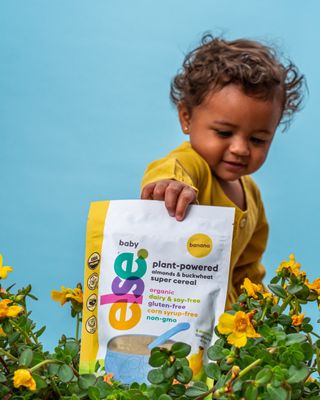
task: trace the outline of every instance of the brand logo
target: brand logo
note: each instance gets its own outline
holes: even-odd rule
[[[112,304],[109,311],[109,320],[110,324],[114,329],[121,330],[128,330],[137,325],[141,318],[141,306],[143,299],[143,295],[145,286],[142,278],[145,274],[147,270],[147,264],[146,259],[149,253],[144,249],[140,249],[137,254],[137,258],[135,258],[134,253],[126,252],[119,254],[114,261],[114,270],[117,276],[114,279],[111,286],[112,294],[106,294],[101,296],[100,301],[100,305],[108,304]]]

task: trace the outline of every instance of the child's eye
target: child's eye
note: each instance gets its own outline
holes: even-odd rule
[[[259,138],[255,137],[251,137],[250,141],[251,139],[251,143],[252,142],[255,144],[263,144],[267,141],[266,140]]]
[[[224,138],[228,138],[232,136],[232,132],[230,131],[224,131],[216,130],[216,132],[220,137]]]

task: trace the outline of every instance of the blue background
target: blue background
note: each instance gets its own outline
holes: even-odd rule
[[[271,227],[269,245],[264,260],[270,278],[275,267],[293,251],[312,281],[319,275],[319,179],[319,152],[320,140],[318,119],[320,98],[319,57],[319,2],[315,0],[306,2],[287,0],[256,1],[176,0],[96,0],[92,1],[58,0],[2,0],[0,4],[0,233],[0,249],[6,265],[14,265],[14,271],[4,285],[17,282],[17,288],[30,282],[40,301],[30,305],[38,325],[48,325],[43,339],[47,348],[52,348],[62,333],[74,335],[74,321],[69,318],[69,307],[62,307],[50,299],[50,291],[61,286],[73,287],[83,279],[83,265],[85,246],[85,229],[89,203],[93,200],[138,198],[140,180],[147,163],[162,156],[185,139],[179,128],[176,112],[168,100],[169,82],[180,67],[185,53],[195,47],[206,30],[230,39],[245,37],[266,41],[277,46],[298,65],[307,78],[310,92],[304,110],[298,115],[288,131],[277,133],[267,162],[255,177],[262,191]],[[313,306],[311,311],[314,319],[319,311]]]

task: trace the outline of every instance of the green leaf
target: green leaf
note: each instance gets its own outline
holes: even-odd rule
[[[8,342],[11,344],[17,342],[20,336],[20,332],[13,332],[12,334],[8,335]]]
[[[281,298],[286,298],[287,296],[287,294],[285,290],[282,286],[275,284],[269,284],[268,287],[271,291],[272,292],[276,295]]]
[[[208,390],[208,389],[205,390],[204,388],[198,387],[194,385],[186,390],[185,395],[190,398],[196,398],[204,395]]]
[[[175,342],[171,348],[171,351],[174,356],[178,358],[183,358],[189,355],[189,354],[191,350],[191,346],[187,344],[181,342],[177,342],[176,344]]]
[[[278,283],[281,278],[282,277],[278,275],[274,277],[273,277],[270,282],[271,284],[275,284]]]
[[[225,357],[224,356],[223,350],[224,346],[224,340],[222,339],[218,339],[213,346],[209,347],[208,351],[207,352],[208,358],[212,360],[212,361],[216,361],[220,360]]]
[[[73,371],[68,365],[64,364],[60,366],[58,371],[58,375],[62,382],[66,383],[72,380],[72,379],[74,375]]]
[[[293,295],[297,295],[300,292],[302,292],[303,288],[302,284],[298,285],[300,284],[292,284],[287,287],[288,292]]]
[[[255,400],[257,399],[258,391],[258,387],[252,384],[248,386],[247,387],[245,391],[245,397],[243,397],[247,400]]]
[[[95,385],[98,388],[100,393],[100,397],[103,399],[109,395],[113,391],[112,387],[105,382],[103,381],[103,377],[98,377],[97,381]]]
[[[304,332],[309,333],[313,331],[313,326],[311,324],[303,323],[301,326],[301,328]]]
[[[164,368],[163,367],[163,372],[166,379],[169,379],[173,377],[176,371],[176,366],[174,363],[172,366],[168,366]]]
[[[309,370],[307,366],[303,364],[300,364],[300,366],[291,365],[288,371],[289,377],[287,381],[287,382],[291,384],[298,383],[302,381],[308,376],[309,372]]]
[[[187,367],[189,366],[189,362],[186,358],[182,358],[180,359],[176,359],[176,360],[173,365],[175,366],[177,370],[179,370],[183,368],[183,367]]]
[[[0,383],[2,383],[6,382],[7,379],[6,378],[5,374],[1,373],[0,374]]]
[[[42,335],[46,328],[46,326],[44,326],[37,331],[35,333],[36,336],[39,337]]]
[[[160,397],[158,397],[158,400],[172,400],[172,397],[167,394],[164,394],[160,395]]]
[[[287,400],[288,396],[288,392],[284,389],[281,387],[277,387],[273,386],[270,384],[268,384],[267,387],[267,391],[270,396],[270,399],[275,400]]]
[[[266,385],[264,384],[269,383],[272,378],[272,371],[268,368],[264,368],[258,372],[255,379],[257,383],[257,384],[262,385]]]
[[[78,343],[74,341],[70,341],[65,344],[64,349],[65,353],[70,355],[73,358],[78,355],[80,348],[79,343]]]
[[[302,343],[306,341],[307,339],[305,335],[298,333],[291,333],[293,334],[288,334],[286,338],[286,345],[288,346],[295,343]]]
[[[216,381],[220,378],[221,374],[221,372],[219,366],[215,363],[209,363],[209,364],[205,366],[205,372],[208,377],[215,380]]]
[[[278,365],[271,370],[273,370],[273,374],[275,379],[281,382],[285,380],[287,372],[287,371],[283,369]]]
[[[159,384],[163,382],[165,378],[163,373],[161,369],[156,369],[149,371],[149,372],[147,377],[150,382],[150,383],[155,384]]]
[[[19,366],[22,366],[27,367],[31,364],[33,357],[33,351],[29,348],[27,348],[20,354],[19,359]]]
[[[2,323],[2,327],[3,331],[7,334],[5,335],[9,335],[13,332],[13,328],[11,324],[8,319],[5,319]]]
[[[182,384],[173,384],[168,391],[168,394],[174,398],[182,396],[185,394],[186,390],[185,386]]]
[[[306,342],[302,344],[301,343],[301,348],[304,354],[304,360],[306,360],[307,361],[312,359],[313,358],[313,354],[314,350],[312,345],[310,343]]]
[[[190,382],[192,378],[193,374],[193,372],[191,368],[187,367],[183,367],[182,370],[178,371],[176,375],[175,375],[177,380],[183,384],[186,384]]]
[[[168,360],[169,356],[168,354],[164,352],[159,349],[159,350],[152,353],[149,359],[149,364],[153,367],[159,367],[165,363]]]
[[[48,367],[48,371],[50,376],[54,376],[59,374],[58,373],[60,366],[59,364],[49,364]]]
[[[36,383],[36,387],[38,391],[39,390],[47,388],[48,385],[47,384],[45,380],[37,374],[36,373],[32,373],[32,377],[33,377]]]
[[[292,320],[290,316],[283,314],[282,314],[278,317],[278,321],[281,325],[286,326],[290,326],[292,324]]]
[[[83,390],[87,390],[89,387],[94,385],[96,381],[96,376],[93,374],[83,374],[79,376],[78,382],[79,388]]]
[[[100,394],[99,389],[93,386],[90,386],[88,389],[88,395],[90,400],[100,400]]]

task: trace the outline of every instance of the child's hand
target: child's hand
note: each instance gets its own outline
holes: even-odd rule
[[[141,199],[156,200],[164,200],[165,204],[170,216],[176,217],[176,219],[180,221],[184,219],[186,211],[188,207],[191,203],[195,203],[196,199],[196,191],[189,186],[181,182],[174,180],[161,180],[149,184],[144,187],[141,194]]]

